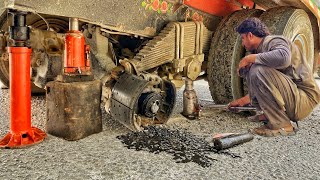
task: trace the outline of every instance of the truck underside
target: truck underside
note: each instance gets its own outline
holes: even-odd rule
[[[112,0],[104,1],[59,1],[55,0],[39,1],[15,0],[17,1],[4,1],[0,22],[1,31],[0,36],[0,80],[9,87],[9,62],[6,48],[10,41],[8,37],[8,28],[12,22],[8,9],[29,12],[27,19],[27,25],[31,27],[30,38],[30,45],[32,49],[31,64],[32,68],[31,79],[33,83],[32,93],[42,92],[48,82],[56,79],[61,73],[63,68],[65,52],[65,34],[69,29],[69,18],[78,18],[80,22],[80,27],[86,42],[90,47],[90,57],[92,70],[95,78],[101,81],[102,87],[102,101],[106,111],[114,118],[132,130],[138,130],[147,125],[165,123],[169,118],[175,103],[175,89],[182,87],[185,81],[194,81],[201,75],[207,76],[212,96],[216,103],[227,103],[234,99],[241,97],[246,93],[246,81],[236,75],[236,70],[240,60],[247,53],[241,44],[241,39],[234,30],[240,22],[249,17],[258,17],[266,23],[272,33],[286,36],[300,48],[310,65],[316,72],[319,50],[318,7],[310,10],[310,1],[268,1],[260,0],[218,1],[230,7],[226,16],[222,17],[217,14],[211,14],[192,4],[193,0],[183,3],[178,0],[166,0],[116,1]],[[190,116],[197,111],[197,107],[191,105]],[[224,11],[212,11],[212,13],[219,13]]]

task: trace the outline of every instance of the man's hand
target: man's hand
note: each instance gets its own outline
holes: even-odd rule
[[[238,69],[237,70],[239,76],[240,74],[240,69],[248,68],[249,69],[251,65],[255,62],[256,56],[256,54],[252,54],[245,56],[239,63]]]
[[[250,99],[249,95],[247,95],[239,99],[235,100],[230,103],[229,102],[228,109],[230,109],[230,107],[242,107],[247,105],[250,104]]]

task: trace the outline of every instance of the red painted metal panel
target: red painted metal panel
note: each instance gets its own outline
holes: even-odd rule
[[[238,6],[239,2],[241,4],[250,7],[248,8],[252,8],[254,4],[252,0],[184,0],[184,4],[186,5],[194,8],[207,13],[218,16],[225,16],[237,10],[239,10],[242,8]]]

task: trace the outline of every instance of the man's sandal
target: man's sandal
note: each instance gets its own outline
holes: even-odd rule
[[[278,129],[271,129],[264,125],[265,126],[262,126],[258,128],[253,129],[253,133],[258,135],[263,136],[269,137],[282,135],[284,136],[291,135],[295,135],[295,130],[293,126],[289,126]]]
[[[252,122],[261,122],[268,121],[268,120],[264,114],[256,114],[258,115],[250,116],[249,115],[248,120],[250,120]]]

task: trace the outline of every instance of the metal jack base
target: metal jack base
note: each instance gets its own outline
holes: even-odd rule
[[[14,132],[10,132],[1,140],[0,141],[0,148],[20,148],[33,145],[41,142],[45,139],[46,135],[46,133],[39,129],[35,127],[30,127],[32,128],[25,132],[20,132],[16,133]]]
[[[193,88],[193,81],[189,79],[186,79],[185,82],[185,89],[183,93],[183,111],[181,114],[190,120],[198,119],[199,118],[200,110],[201,109],[199,104],[198,103],[198,99],[195,91]]]

